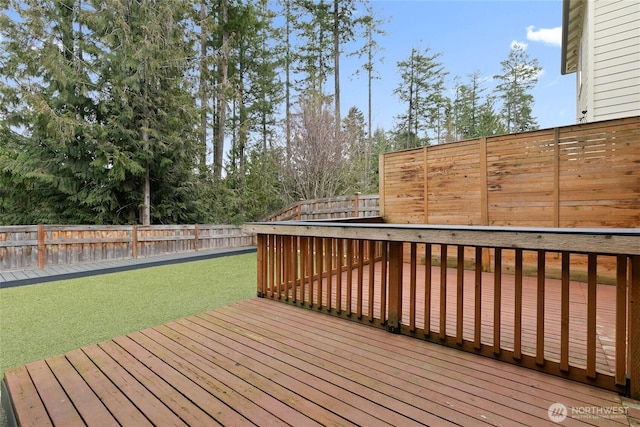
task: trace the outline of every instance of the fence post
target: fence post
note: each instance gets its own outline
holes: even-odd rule
[[[630,384],[629,394],[632,399],[640,400],[640,357],[638,357],[637,350],[640,346],[640,256],[636,255],[631,257],[631,273],[630,282],[628,319],[629,325],[628,356],[629,366],[629,386]]]
[[[194,250],[197,251],[199,250],[199,229],[198,224],[195,224],[194,227]]]
[[[361,194],[360,192],[356,192],[355,194],[354,192],[354,204],[353,217],[359,217],[359,195]]]
[[[388,283],[388,308],[387,331],[393,333],[399,334],[401,330],[402,302],[402,287],[403,265],[403,242],[388,242],[388,251],[389,267],[388,272],[389,276]]]
[[[37,228],[38,252],[38,266],[41,270],[45,267],[46,261],[45,253],[46,249],[45,242],[45,233],[43,224],[38,224]]]
[[[132,257],[133,259],[137,259],[138,253],[137,255],[138,244],[138,240],[137,225],[133,225],[132,228]]]
[[[298,200],[296,204],[296,218],[297,220],[301,220],[301,205],[302,201],[300,200]]]

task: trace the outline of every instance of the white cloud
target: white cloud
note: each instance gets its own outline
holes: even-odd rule
[[[542,42],[546,44],[557,46],[561,46],[562,40],[562,27],[548,28],[541,28],[536,30],[535,26],[531,25],[526,28],[527,32],[526,38],[530,41],[537,41]]]
[[[527,43],[514,40],[513,40],[510,45],[511,49],[515,49],[513,48],[518,47],[524,51],[527,47],[528,45]]]

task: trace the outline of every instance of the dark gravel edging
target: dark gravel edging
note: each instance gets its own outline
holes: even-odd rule
[[[5,281],[0,282],[0,289],[48,282],[53,281],[63,280],[127,271],[144,268],[161,266],[216,258],[220,257],[244,254],[256,252],[256,247],[242,247],[200,253],[194,255],[174,257],[164,256],[160,259],[147,258],[135,261],[127,260],[121,265],[110,267],[100,265],[100,263],[92,263],[93,268],[82,271],[75,271],[63,273],[54,273],[37,277],[31,277],[24,279]]]

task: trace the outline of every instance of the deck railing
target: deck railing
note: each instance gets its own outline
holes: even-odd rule
[[[640,397],[640,229],[544,229],[493,227],[368,224],[291,221],[278,223],[254,223],[245,225],[245,231],[257,233],[258,251],[258,295],[380,327],[392,332],[405,334],[627,394],[635,398]],[[613,284],[601,284],[598,267],[613,264],[615,273]],[[560,275],[549,274],[548,263],[560,262]],[[573,270],[586,268],[586,275],[575,278]],[[536,261],[533,269],[524,266],[533,257]],[[488,270],[484,261],[489,255],[493,263]]]

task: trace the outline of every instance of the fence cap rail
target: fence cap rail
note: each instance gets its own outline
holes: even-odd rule
[[[245,231],[261,234],[266,234],[340,238],[442,244],[533,250],[564,251],[582,253],[594,253],[610,255],[640,255],[640,229],[630,228],[548,228],[522,227],[486,226],[438,225],[412,224],[342,223],[315,221],[283,221],[279,222],[262,222],[248,223],[243,226]]]

